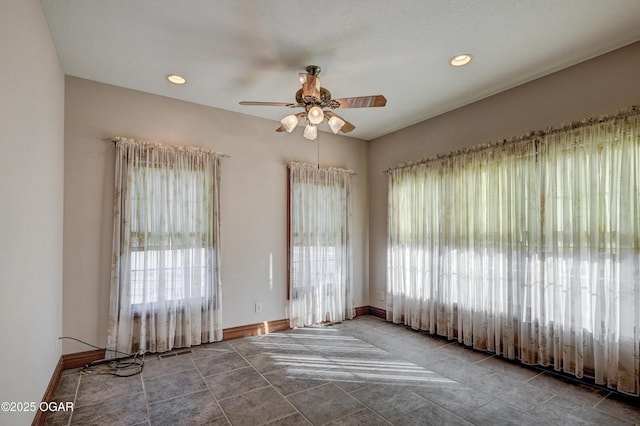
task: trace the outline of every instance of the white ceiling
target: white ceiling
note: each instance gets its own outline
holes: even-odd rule
[[[322,86],[330,90],[334,98],[384,94],[388,100],[386,108],[346,109],[339,113],[357,127],[350,136],[369,140],[640,40],[640,0],[345,0],[339,1],[299,0],[41,0],[66,74],[274,120],[274,130],[291,110],[280,107],[239,106],[239,100],[292,102],[300,85],[297,73],[304,72],[307,65],[320,65]],[[452,56],[467,51],[475,58],[467,67],[453,68],[447,63]],[[170,85],[164,77],[167,73],[181,73],[189,82],[181,87]]]

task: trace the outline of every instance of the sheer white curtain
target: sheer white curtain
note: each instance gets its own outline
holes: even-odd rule
[[[117,138],[116,145],[114,208],[114,224],[108,340],[108,348],[127,353],[138,351],[162,352],[177,347],[186,347],[222,339],[219,224],[219,202],[220,156],[204,148],[167,146],[156,143]]]
[[[352,172],[340,169],[321,169],[315,166],[291,162],[289,166],[290,192],[289,232],[290,268],[290,321],[292,327],[304,326],[327,321],[340,321],[353,318],[355,314],[352,297],[352,268],[350,186]]]
[[[476,148],[389,171],[388,261],[387,318],[457,340],[476,349],[485,350],[529,364],[551,365],[557,370],[595,377],[596,382],[629,394],[639,395],[640,353],[640,122],[636,109],[599,121],[593,120],[506,143]]]

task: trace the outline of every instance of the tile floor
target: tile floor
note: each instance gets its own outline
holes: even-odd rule
[[[49,425],[252,425],[419,425],[596,424],[601,425],[640,424],[640,400],[619,395],[540,370],[526,367],[464,348],[457,344],[372,317],[367,316],[331,326],[307,328],[205,345],[192,349],[192,353],[162,359],[147,356],[142,374],[126,378],[103,375],[82,375],[77,371],[65,371],[55,395],[55,401],[74,401],[74,412],[51,413],[46,420]]]

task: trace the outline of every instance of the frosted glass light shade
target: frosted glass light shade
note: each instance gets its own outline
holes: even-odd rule
[[[315,107],[310,108],[307,114],[307,118],[309,122],[315,125],[322,123],[324,119],[324,114],[321,108],[317,106],[313,106]]]
[[[311,140],[315,140],[317,137],[317,129],[315,125],[309,124],[305,128],[303,136],[307,139]]]
[[[291,115],[284,117],[281,121],[281,123],[287,132],[290,133],[295,129],[297,125],[299,120],[297,116],[295,115]]]
[[[337,134],[345,124],[345,121],[335,116],[333,116],[328,120],[328,124],[334,134]]]

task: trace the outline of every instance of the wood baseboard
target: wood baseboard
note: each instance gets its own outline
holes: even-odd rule
[[[370,313],[370,306],[363,306],[361,307],[356,307],[355,309],[355,313],[356,317],[361,316],[369,315]]]
[[[62,357],[64,364],[64,370],[86,366],[85,365],[105,358],[105,349],[96,349],[94,350],[86,351],[82,352],[63,355]]]
[[[362,306],[364,307],[359,307],[355,308],[356,313],[356,317],[359,316],[370,315],[378,317],[384,319],[386,319],[386,310],[381,308],[379,308],[372,306]]]
[[[54,395],[59,383],[64,369],[64,364],[63,359],[64,358],[60,357],[56,366],[53,373],[43,397],[41,402],[49,402],[53,401]],[[47,413],[46,411],[37,410],[33,421],[32,422],[32,426],[36,426],[44,425]]]
[[[267,321],[260,323],[251,324],[247,325],[228,328],[223,330],[223,341],[252,336],[266,334],[273,332],[288,330],[290,327],[289,319],[280,319],[282,320]]]
[[[371,306],[370,307],[370,315],[372,315],[386,320],[386,310],[384,309]]]
[[[281,331],[289,329],[289,319],[269,321],[224,329],[223,330],[223,341],[245,337],[265,334],[277,331]],[[82,367],[87,364],[105,359],[105,349],[98,349],[88,351],[81,352],[63,355],[61,358],[64,370]]]

